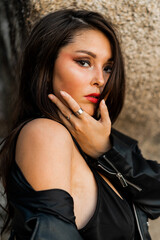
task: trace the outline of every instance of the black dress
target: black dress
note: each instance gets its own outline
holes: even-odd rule
[[[86,226],[79,230],[80,234],[82,235],[83,239],[90,240],[133,240],[135,235],[135,226],[133,214],[129,205],[125,199],[121,199],[114,191],[97,172],[92,170],[94,174],[98,187],[98,195],[97,204],[95,212],[93,216],[87,224]]]

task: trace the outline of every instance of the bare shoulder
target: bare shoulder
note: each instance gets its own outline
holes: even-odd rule
[[[68,130],[61,124],[53,120],[45,118],[37,118],[39,119],[35,119],[27,123],[22,129],[19,137],[23,139],[23,137],[31,137],[40,138],[41,141],[44,137],[52,137],[52,140],[55,140],[55,142],[62,137],[63,138],[68,138],[72,139],[70,134]],[[46,138],[45,141],[47,140]],[[54,139],[53,137],[54,135]]]
[[[17,163],[21,169],[25,177],[35,190],[43,190],[47,189],[58,188],[63,189],[70,192],[71,174],[71,164],[73,147],[73,143],[72,138],[70,134],[66,128],[62,125],[52,120],[48,119],[35,119],[25,125],[22,129],[18,137],[16,147],[16,151],[15,158]]]

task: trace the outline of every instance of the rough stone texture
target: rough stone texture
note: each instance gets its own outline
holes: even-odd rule
[[[12,78],[12,83],[8,81],[11,85],[15,84],[13,76],[14,74],[13,67],[16,61],[17,54],[15,50],[18,52],[24,36],[22,33],[30,29],[31,24],[41,16],[60,8],[81,8],[94,10],[102,13],[116,24],[120,33],[119,36],[124,54],[126,66],[127,89],[125,106],[118,121],[115,125],[116,128],[139,140],[139,143],[145,158],[156,159],[160,162],[160,76],[160,0],[106,0],[67,0],[43,0],[13,1],[15,0],[7,1],[3,0],[3,25],[3,35],[0,39],[6,51],[6,55],[2,54],[4,62],[4,72],[2,79],[0,75],[0,94],[9,91],[4,83],[8,77]],[[157,240],[159,239],[160,232],[159,228],[160,220],[151,222],[151,229],[152,239]],[[6,102],[5,98],[0,103],[0,121],[5,127],[6,115]],[[8,23],[8,19],[13,19],[16,27],[11,31],[11,27]],[[8,12],[10,15],[4,16],[8,4]],[[20,16],[23,26],[19,24],[18,16]],[[12,38],[12,43],[8,40]],[[11,70],[7,72],[7,68]],[[15,6],[19,6],[17,9]],[[2,135],[2,130],[0,134]]]

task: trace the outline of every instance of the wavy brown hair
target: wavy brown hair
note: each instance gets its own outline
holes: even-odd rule
[[[118,116],[123,106],[125,89],[124,65],[120,47],[113,25],[108,21],[99,13],[85,10],[64,9],[51,13],[41,19],[34,27],[29,36],[22,54],[21,68],[19,76],[19,91],[16,104],[15,116],[13,121],[11,129],[7,137],[3,140],[0,155],[0,177],[3,183],[5,192],[7,197],[7,205],[6,209],[7,213],[7,218],[4,225],[3,232],[9,225],[9,223],[13,215],[13,212],[8,200],[8,191],[9,177],[15,156],[15,150],[17,138],[20,131],[24,124],[32,119],[38,118],[42,116],[58,121],[60,121],[57,112],[57,107],[48,99],[48,94],[53,92],[52,85],[53,68],[58,54],[62,47],[72,42],[75,35],[78,31],[88,29],[96,29],[104,33],[109,40],[112,48],[113,64],[112,72],[108,81],[101,95],[101,100],[106,95],[108,95],[106,102],[111,120],[113,124]],[[96,112],[94,116],[96,119]]]

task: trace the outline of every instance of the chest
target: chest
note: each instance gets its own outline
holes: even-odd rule
[[[74,202],[74,211],[76,218],[76,222],[78,229],[79,229],[85,226],[93,216],[96,209],[98,196],[98,188],[96,180],[93,173],[82,156],[79,152],[75,145],[74,150],[72,165],[72,175],[71,173],[72,178],[71,183],[72,195]],[[122,198],[118,192],[107,178],[102,175],[101,176],[103,179],[108,185],[117,195],[118,197],[122,199]]]
[[[75,147],[72,161],[71,186],[71,192],[74,202],[74,212],[76,219],[76,224],[78,229],[79,229],[85,226],[94,213],[97,203],[97,193],[98,191],[96,181],[93,174],[91,170],[80,153],[79,152]]]

